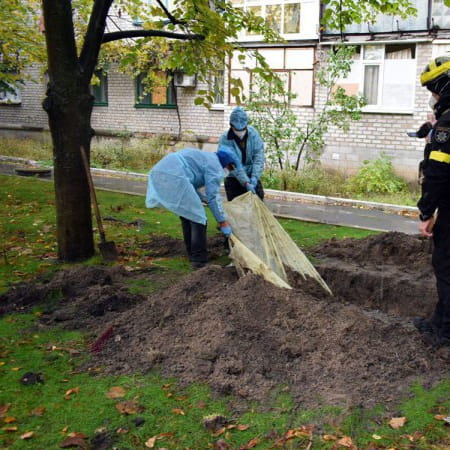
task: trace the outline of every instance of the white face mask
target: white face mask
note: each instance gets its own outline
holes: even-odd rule
[[[431,109],[434,111],[435,106],[438,101],[433,95],[432,95],[429,100],[429,103],[428,103]]]
[[[234,134],[240,139],[241,139],[245,136],[247,131],[246,129],[239,131],[233,129]]]

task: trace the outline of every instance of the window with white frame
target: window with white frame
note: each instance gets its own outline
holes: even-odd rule
[[[367,102],[366,111],[395,112],[411,112],[414,104],[416,73],[416,67],[415,44],[375,44],[358,46],[355,53],[351,71],[347,78],[338,83],[349,95],[360,94],[364,95]]]
[[[252,12],[256,15],[262,17],[272,29],[283,36],[287,39],[316,39],[318,36],[320,9],[320,2],[317,0],[232,0],[232,4],[237,8],[241,8],[245,11]],[[257,40],[262,37],[251,32],[244,32],[240,35],[240,39],[253,40]]]
[[[285,35],[292,35],[299,34],[303,31],[301,24],[302,1],[298,0],[232,0],[233,5],[237,7],[242,8],[247,11],[251,11],[256,15],[265,19],[269,26],[271,26],[277,33]]]
[[[220,108],[224,106],[224,69],[216,73],[212,78],[212,86],[214,94],[214,101],[212,107]]]
[[[288,47],[286,48],[264,48],[254,49],[264,56],[271,69],[275,72],[285,81],[285,85],[288,90],[297,96],[291,100],[291,105],[296,106],[312,106],[313,102],[313,79],[314,47]],[[247,53],[242,61],[239,59],[239,55],[237,52],[232,59],[231,64],[230,77],[241,80],[243,87],[243,95],[248,98],[250,93],[253,82],[253,74],[252,69],[256,68],[256,59],[251,53]],[[235,104],[236,100],[230,93],[230,103]]]

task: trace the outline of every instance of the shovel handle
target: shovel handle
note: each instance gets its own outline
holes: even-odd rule
[[[81,146],[80,149],[84,167],[85,169],[86,175],[88,182],[91,196],[92,204],[93,204],[96,218],[101,240],[103,243],[105,240],[105,233],[104,231],[97,199],[93,182],[90,170],[90,168],[86,153],[84,146]]]

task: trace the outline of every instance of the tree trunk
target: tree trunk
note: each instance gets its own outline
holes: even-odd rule
[[[54,89],[49,88],[45,105],[47,109],[53,144],[55,196],[56,202],[58,256],[62,261],[75,261],[90,258],[94,253],[94,247],[89,187],[80,152],[80,146],[83,145],[89,154],[91,134],[90,120],[92,109],[92,100],[89,91],[76,95],[77,90],[74,91],[75,95],[66,95],[62,98]]]
[[[61,260],[72,261],[87,259],[94,254],[94,248],[89,187],[81,157],[80,146],[84,145],[89,153],[92,132],[90,122],[93,105],[93,99],[89,91],[89,78],[83,73],[77,55],[73,29],[71,0],[43,0],[43,7],[47,47],[49,80],[47,96],[42,105],[48,114],[53,144],[57,229],[58,255]]]

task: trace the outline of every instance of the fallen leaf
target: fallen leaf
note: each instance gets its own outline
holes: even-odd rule
[[[79,393],[80,389],[80,387],[74,387],[76,388],[72,388],[68,390],[67,390],[64,396],[64,399],[69,400],[73,394]]]
[[[7,417],[4,419],[4,423],[8,424],[10,423],[17,422],[17,419],[14,417]]]
[[[145,447],[150,448],[154,448],[157,438],[157,436],[154,436],[150,438],[145,442]]]
[[[259,443],[259,438],[254,438],[247,442],[247,443],[244,448],[246,449],[256,447]]]
[[[34,432],[30,431],[31,432],[27,432],[21,435],[20,438],[22,440],[30,439],[34,434]]]
[[[106,395],[107,397],[111,399],[120,398],[124,397],[126,394],[125,388],[118,386],[114,387],[111,387],[111,388]]]
[[[10,403],[6,403],[8,404],[0,405],[0,417],[2,417],[6,414],[9,409],[11,405]]]
[[[42,406],[41,406],[32,410],[29,414],[31,416],[41,416],[46,412],[46,408]]]
[[[324,441],[333,441],[337,440],[337,437],[333,435],[323,435],[322,438]]]
[[[221,435],[222,434],[227,430],[225,429],[227,428],[223,427],[221,428],[214,433],[213,432],[213,436],[217,436],[216,437]]]
[[[343,437],[337,441],[337,444],[341,446],[349,448],[353,447],[353,443],[352,438],[348,436],[345,436]]]
[[[174,408],[176,409],[172,409],[172,412],[175,414],[181,415],[185,415],[184,411],[183,410],[179,408]]]
[[[125,428],[121,428],[121,427],[117,429],[116,432],[118,434],[125,434],[129,432],[129,429]]]
[[[68,437],[74,437],[83,439],[87,439],[89,437],[85,434],[80,432],[72,432],[68,434]]]
[[[397,429],[404,426],[404,425],[406,421],[406,417],[395,417],[397,418],[392,418],[388,423],[393,429]]]
[[[378,440],[382,439],[382,437],[376,434],[373,434],[372,437],[373,439]]]
[[[444,421],[446,417],[447,416],[441,415],[436,415],[435,414],[434,419],[441,421]]]
[[[6,427],[2,428],[4,431],[9,432],[14,432],[18,430],[18,427],[17,426],[13,426],[11,427]]]
[[[128,400],[130,401],[125,401],[117,403],[115,406],[118,411],[122,414],[128,415],[135,414],[142,411],[143,407],[139,405],[138,405],[136,400]]]
[[[249,427],[249,425],[239,424],[238,423],[237,428],[240,431],[244,431],[248,429]]]
[[[62,433],[66,433],[68,430],[69,426],[66,425],[61,431]]]

